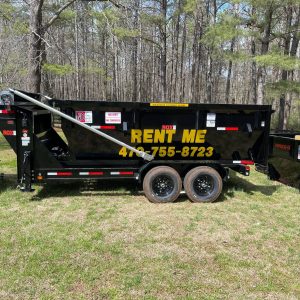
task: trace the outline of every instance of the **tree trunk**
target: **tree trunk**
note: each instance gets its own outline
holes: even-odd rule
[[[273,5],[272,7],[271,3],[266,12],[265,19],[265,24],[263,30],[263,35],[261,41],[261,53],[259,54],[263,55],[267,54],[269,47],[271,31],[272,20],[273,14]],[[262,66],[261,65],[258,69],[257,76],[257,104],[263,104],[265,95],[265,90],[266,72],[266,68]]]
[[[232,60],[229,60],[228,70],[226,82],[225,100],[227,104],[229,103],[230,91],[231,82],[232,66]],[[230,51],[232,54],[234,50],[235,41],[235,38],[233,38],[231,42]]]
[[[180,89],[180,101],[183,101],[185,96],[185,81],[184,68],[184,64],[186,47],[187,29],[187,19],[186,15],[184,17],[183,24],[182,43],[181,48],[181,52],[180,71],[180,78],[181,82]]]
[[[167,97],[167,0],[161,0],[161,9],[160,7],[161,12],[162,24],[160,29],[161,41],[161,95],[162,101],[166,101]]]
[[[36,93],[40,93],[41,87],[41,72],[42,50],[42,43],[44,35],[44,31],[42,21],[42,8],[44,0],[31,0],[29,3],[29,14],[30,12],[29,27],[30,32],[29,41],[28,68],[28,88],[30,92]]]
[[[287,94],[283,93],[280,98],[279,120],[278,129],[281,130],[285,130],[287,125],[286,112],[286,98]],[[286,30],[289,31],[291,27],[292,17],[292,9],[290,6],[287,10],[287,15]],[[290,50],[290,46],[291,38],[289,34],[285,39],[284,48],[284,55],[289,55]],[[281,80],[283,81],[287,81],[288,77],[288,71],[286,70],[282,70]]]
[[[132,77],[133,81],[132,94],[132,101],[134,102],[138,101],[138,71],[137,67],[138,63],[138,39],[136,36],[133,41],[132,61]],[[133,23],[134,29],[137,30],[138,28],[139,0],[135,0],[134,20]]]

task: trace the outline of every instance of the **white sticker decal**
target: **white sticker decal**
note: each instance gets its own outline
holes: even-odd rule
[[[213,120],[207,120],[206,123],[206,127],[215,127],[215,121]]]
[[[23,133],[23,137],[21,137],[22,145],[23,146],[28,146],[30,142],[30,138],[29,136],[28,138],[26,133]]]
[[[121,112],[105,112],[105,123],[108,124],[121,124]]]
[[[83,123],[93,123],[93,115],[92,111],[76,111],[76,120],[77,120]]]
[[[214,113],[207,113],[207,121],[215,121],[216,119],[216,114]]]

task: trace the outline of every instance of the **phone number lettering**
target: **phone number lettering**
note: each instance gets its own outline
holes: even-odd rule
[[[188,147],[190,146],[185,146],[177,150],[175,146],[169,146],[151,147],[151,150],[147,150],[145,151],[144,147],[139,146],[141,147],[137,147],[137,150],[148,153],[155,157],[156,156],[163,158],[166,157],[174,157],[176,154],[181,156],[182,157],[206,157],[208,158],[212,156],[214,151],[213,147],[203,147],[205,146],[198,147],[194,146]],[[125,158],[126,157],[133,157],[138,156],[134,152],[129,150],[125,147],[122,147],[119,152],[119,155]]]

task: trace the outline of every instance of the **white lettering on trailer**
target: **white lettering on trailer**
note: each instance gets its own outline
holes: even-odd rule
[[[77,120],[82,123],[93,123],[93,112],[91,111],[76,111],[76,120]]]
[[[121,112],[105,112],[105,123],[108,124],[121,124]]]

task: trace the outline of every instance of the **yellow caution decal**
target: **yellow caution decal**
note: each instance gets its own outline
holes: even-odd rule
[[[158,102],[153,102],[155,103],[150,103],[150,106],[155,107],[189,107],[189,104],[187,103],[176,103],[160,102],[162,103]]]

